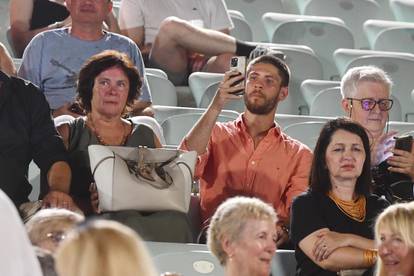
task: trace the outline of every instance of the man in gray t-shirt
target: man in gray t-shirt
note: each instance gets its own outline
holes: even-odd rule
[[[77,75],[84,62],[90,57],[104,50],[111,49],[126,53],[135,64],[144,80],[140,98],[134,103],[134,113],[150,113],[148,108],[151,104],[151,95],[145,75],[144,66],[140,51],[133,41],[121,35],[104,31],[102,27],[105,18],[111,11],[113,3],[109,0],[97,0],[93,1],[77,0],[66,0],[67,7],[70,12],[72,20],[72,27],[47,31],[39,34],[30,42],[23,55],[23,60],[18,75],[36,84],[44,93],[53,111],[53,116],[68,114],[78,116],[70,111],[70,106],[74,100],[76,92],[76,85]]]

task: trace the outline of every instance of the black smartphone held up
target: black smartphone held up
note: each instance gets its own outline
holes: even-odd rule
[[[232,84],[232,87],[240,84],[241,82],[242,84],[242,89],[235,92],[233,94],[237,95],[241,95],[244,93],[245,85],[246,64],[246,57],[244,56],[235,56],[231,58],[230,63],[230,70],[241,72],[239,73],[245,77],[241,80],[237,81],[236,82]]]
[[[406,136],[395,137],[395,144],[394,148],[406,151],[411,152],[411,149],[413,141],[413,137],[410,135],[404,135]],[[400,180],[409,180],[410,178],[408,175],[400,173],[391,172],[391,176],[395,179]]]
[[[406,151],[411,152],[412,145],[413,141],[413,137],[410,135],[405,135],[407,136],[395,137],[395,149],[398,149]]]

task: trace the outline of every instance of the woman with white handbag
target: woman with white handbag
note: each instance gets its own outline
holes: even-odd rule
[[[72,172],[71,195],[87,216],[96,212],[92,209],[90,187],[94,180],[91,170],[88,149],[88,145],[119,146],[157,148],[161,147],[160,141],[149,126],[142,124],[135,124],[130,120],[122,118],[138,97],[142,83],[140,75],[137,69],[125,54],[113,50],[109,50],[93,56],[86,62],[79,73],[78,88],[78,100],[85,115],[58,126],[58,130],[62,137],[69,153],[69,162]],[[100,215],[106,218],[117,220],[133,228],[146,240],[186,242],[193,240],[186,214],[174,211],[150,212],[143,213],[135,210],[123,210],[114,212],[108,212]],[[165,228],[169,229],[167,237],[163,232]],[[172,224],[177,229],[170,229]],[[140,201],[139,195],[135,200]],[[94,197],[98,196],[95,191]]]

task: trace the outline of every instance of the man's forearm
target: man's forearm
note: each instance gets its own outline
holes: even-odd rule
[[[67,194],[69,194],[70,190],[71,176],[71,171],[69,166],[66,162],[62,161],[58,161],[53,164],[49,170],[47,177],[50,192],[51,191],[58,191],[63,192]]]
[[[203,154],[206,150],[207,145],[209,141],[213,128],[215,125],[217,118],[220,113],[220,111],[216,109],[209,107],[207,111],[203,114],[199,120],[195,125],[190,131],[185,138],[186,139],[186,143],[188,150],[195,150],[199,155]]]

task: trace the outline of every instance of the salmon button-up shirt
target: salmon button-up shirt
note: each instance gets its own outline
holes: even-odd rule
[[[239,195],[259,198],[273,206],[277,212],[279,220],[283,223],[288,223],[292,199],[308,189],[308,180],[312,159],[312,152],[307,146],[283,133],[277,125],[270,129],[255,149],[252,137],[248,133],[242,115],[234,121],[223,123],[217,123],[213,129],[206,151],[198,157],[195,175],[200,181],[200,202],[202,219],[204,224],[208,223],[207,220],[212,216],[219,205],[228,198]],[[185,139],[180,147],[188,151]]]

